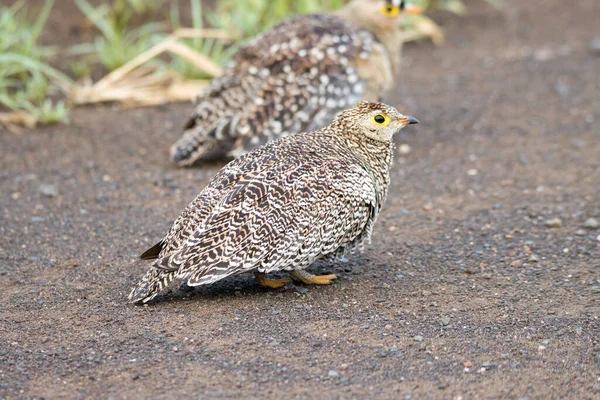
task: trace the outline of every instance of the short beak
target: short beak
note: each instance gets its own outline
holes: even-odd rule
[[[415,118],[411,116],[404,116],[399,119],[400,122],[405,124],[406,125],[413,124],[417,124],[421,123]]]
[[[418,15],[423,13],[423,8],[417,5],[410,4],[412,5],[407,5],[407,7],[403,10],[403,14],[408,15]]]

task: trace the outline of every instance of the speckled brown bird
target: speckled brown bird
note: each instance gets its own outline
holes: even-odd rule
[[[393,88],[401,57],[402,38],[399,23],[403,15],[421,11],[418,7],[399,0],[354,0],[337,12],[294,17],[259,35],[238,51],[223,76],[212,81],[209,87],[199,97],[194,115],[184,128],[184,134],[171,148],[171,159],[180,166],[188,166],[223,157],[236,157],[273,139],[295,133],[317,129],[328,124],[338,112],[361,100],[378,101],[384,92]]]
[[[362,248],[365,241],[369,240],[376,218],[386,198],[394,146],[392,139],[394,134],[408,124],[419,123],[415,118],[402,115],[395,109],[382,103],[361,102],[353,108],[340,113],[329,126],[313,132],[293,135],[273,141],[233,161],[223,168],[186,208],[163,239],[143,254],[141,259],[155,259],[149,271],[133,289],[129,297],[132,302],[148,302],[175,279],[185,280],[191,286],[209,284],[235,274],[253,271],[260,285],[275,288],[282,286],[291,279],[268,279],[265,274],[275,271],[286,271],[307,284],[329,284],[335,275],[314,276],[304,270],[318,259],[334,259]]]

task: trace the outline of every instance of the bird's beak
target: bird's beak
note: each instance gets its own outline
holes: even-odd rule
[[[420,122],[415,118],[411,116],[402,116],[398,121],[405,126],[411,124],[419,124]]]
[[[408,15],[419,15],[423,13],[423,8],[415,4],[407,4],[404,10],[403,9],[403,14]]]

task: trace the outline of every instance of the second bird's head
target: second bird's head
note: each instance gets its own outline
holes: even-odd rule
[[[410,124],[418,124],[419,122],[416,118],[402,114],[395,108],[379,102],[375,102],[361,101],[354,107],[340,113],[336,118],[335,123],[340,124],[343,130],[350,129],[354,132],[362,134],[371,139],[382,142],[389,142],[393,140],[393,136],[401,129]]]
[[[398,30],[400,22],[403,16],[414,14],[422,14],[422,8],[409,0],[354,0],[346,6],[353,15],[353,19],[364,21],[364,25],[368,26],[374,30]]]

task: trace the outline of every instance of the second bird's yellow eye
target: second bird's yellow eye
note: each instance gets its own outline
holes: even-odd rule
[[[399,7],[396,6],[391,4],[387,4],[381,9],[382,14],[389,16],[396,16],[399,12],[400,11]]]
[[[381,126],[385,126],[389,125],[390,121],[390,119],[387,115],[383,114],[375,114],[371,119],[371,121],[377,125]]]

